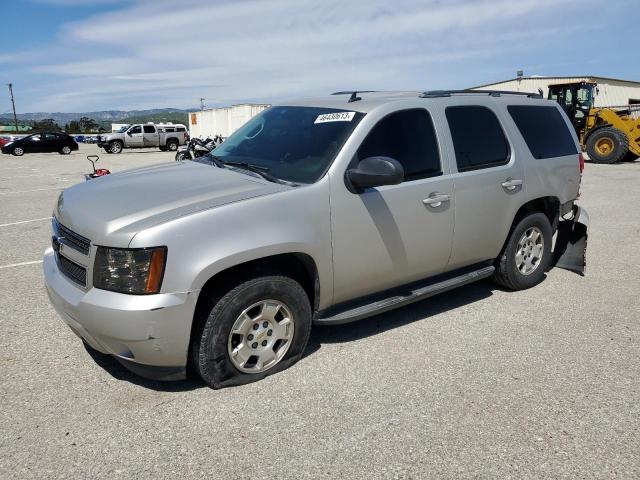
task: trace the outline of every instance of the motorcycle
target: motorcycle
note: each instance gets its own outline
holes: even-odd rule
[[[192,138],[187,144],[180,147],[176,153],[175,158],[176,161],[191,160],[208,154],[215,148],[222,143],[223,139],[220,135],[216,135],[213,139],[209,138],[202,140],[198,138]]]
[[[86,181],[104,176],[110,174],[110,170],[103,168],[96,169],[95,165],[99,159],[99,155],[87,155],[87,160],[92,164],[93,172],[84,175]]]

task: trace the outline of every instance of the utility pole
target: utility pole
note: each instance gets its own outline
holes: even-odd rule
[[[204,109],[204,102],[205,98],[200,98],[201,110],[202,112]]]
[[[18,122],[16,113],[14,97],[12,87],[12,83],[8,83],[8,88],[10,93],[13,110],[14,120],[16,132],[14,133],[18,134]]]

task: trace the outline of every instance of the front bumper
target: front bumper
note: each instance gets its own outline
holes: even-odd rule
[[[185,377],[191,326],[197,300],[198,292],[155,294],[157,295],[128,295],[94,288],[82,289],[69,280],[59,270],[55,252],[50,247],[44,254],[43,267],[46,290],[55,309],[71,329],[90,346],[101,353],[112,355],[129,369],[140,375],[159,380],[178,380]]]

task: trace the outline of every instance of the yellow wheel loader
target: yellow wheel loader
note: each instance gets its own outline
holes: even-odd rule
[[[557,101],[565,111],[573,123],[583,148],[594,163],[613,163],[623,160],[635,159],[640,156],[640,105],[594,107],[594,99],[598,92],[597,84],[586,82],[549,85],[549,91],[548,98]]]

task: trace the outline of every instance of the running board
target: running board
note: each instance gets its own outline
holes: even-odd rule
[[[411,290],[406,294],[398,294],[362,305],[346,309],[327,316],[328,311],[322,312],[318,312],[318,316],[315,318],[314,323],[321,325],[349,323],[407,305],[456,288],[491,276],[495,270],[495,266],[487,266],[480,269],[471,271],[467,273]]]

